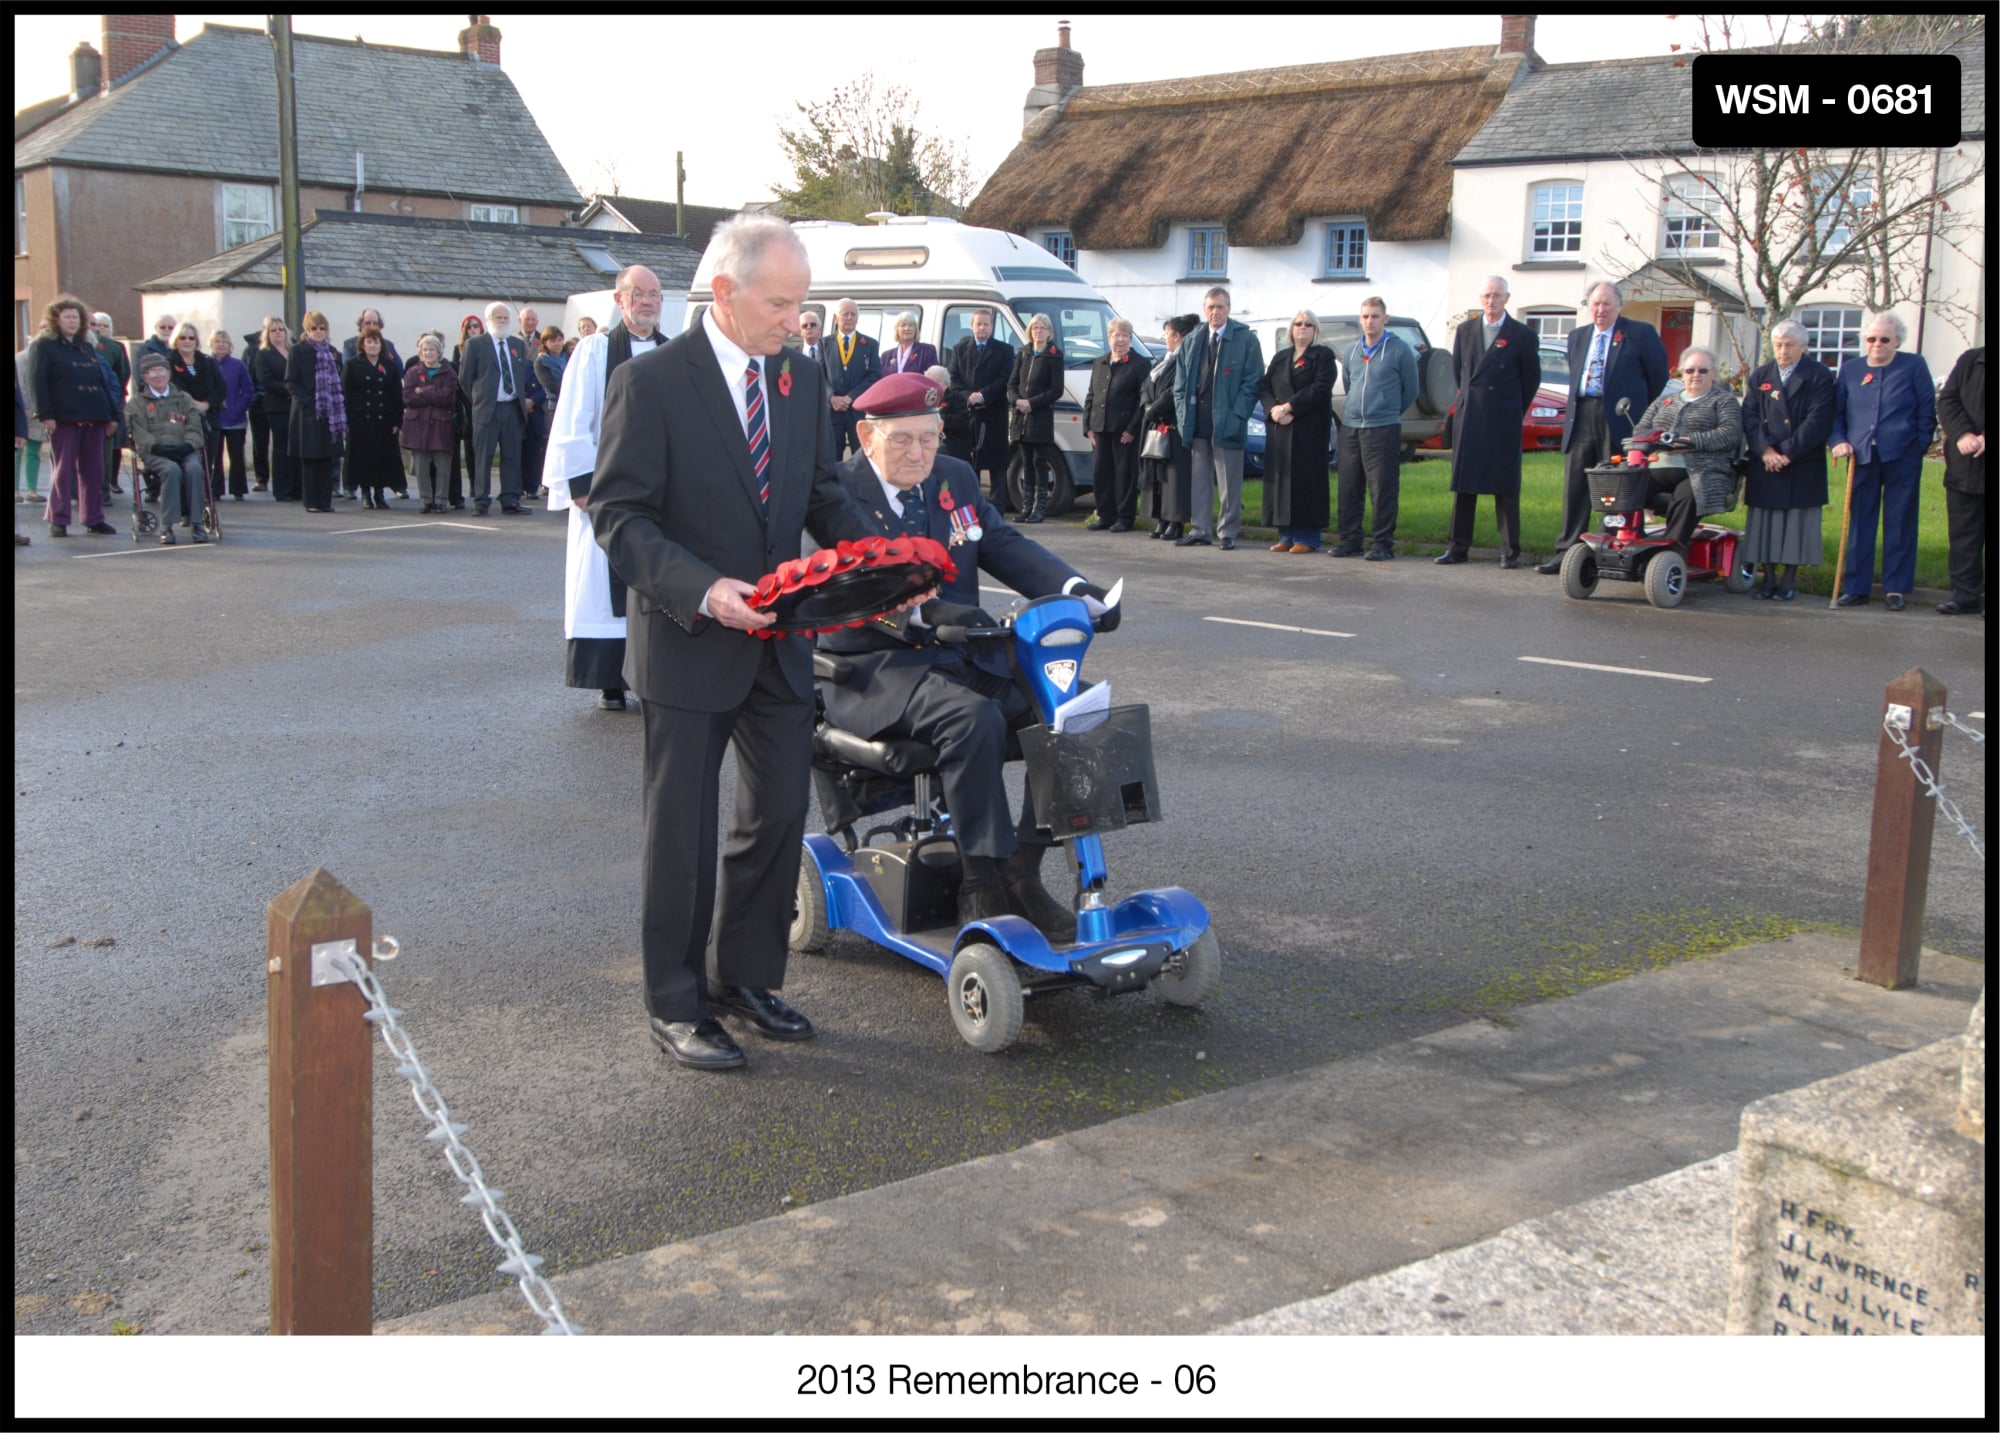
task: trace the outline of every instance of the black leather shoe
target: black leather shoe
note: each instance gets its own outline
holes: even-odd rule
[[[176,536],[172,530],[168,529],[162,533],[159,539],[159,545],[166,546],[176,545]]]
[[[57,538],[66,538],[68,534],[67,526],[63,524],[59,524],[51,523],[49,527],[50,536]]]
[[[1112,524],[1101,517],[1094,517],[1084,525],[1086,531],[1102,531],[1109,530]]]
[[[1469,557],[1466,553],[1453,550],[1448,550],[1433,560],[1436,565],[1454,565],[1466,563]]]
[[[798,1041],[812,1038],[814,1030],[809,1020],[770,991],[746,986],[726,986],[709,994],[710,1004],[726,1012],[746,1017],[760,1034],[773,1039]]]
[[[1870,599],[1868,594],[1843,593],[1836,600],[1835,605],[1842,608],[1867,605]]]
[[[1561,557],[1559,555],[1536,565],[1534,570],[1540,575],[1556,575],[1560,573],[1561,567]]]
[[[1013,913],[1003,886],[994,884],[960,889],[957,899],[957,914],[960,926]]]
[[[1980,614],[1981,609],[1977,604],[1972,605],[1962,604],[1955,599],[1950,599],[1945,602],[1938,604],[1935,609],[1939,614],[1949,616],[1975,616]]]
[[[1121,533],[1133,531],[1132,523],[1120,521],[1112,524],[1108,530],[1114,533]]]
[[[605,691],[601,693],[597,703],[598,709],[609,711],[622,711],[627,709],[622,689],[617,691]]]
[[[1176,540],[1175,545],[1181,547],[1212,546],[1211,539],[1196,533],[1192,533]]]
[[[682,1064],[699,1069],[718,1070],[740,1068],[748,1063],[741,1049],[721,1024],[711,1016],[693,1022],[666,1022],[654,1017],[650,1021],[650,1033],[655,1044]]]
[[[1792,585],[1786,585],[1775,590],[1773,594],[1774,600],[1788,602],[1795,600],[1797,595],[1796,587]]]
[[[1887,593],[1884,602],[1886,610],[1893,611],[1902,611],[1905,607],[1905,599],[1902,593]]]
[[[1519,568],[1520,560],[1517,554],[1502,555],[1499,561],[1499,566],[1504,570],[1513,570]]]
[[[1329,555],[1335,557],[1351,557],[1363,555],[1363,548],[1358,544],[1339,544],[1329,549]]]
[[[1026,919],[1054,943],[1071,943],[1076,937],[1076,915],[1043,886],[1039,872],[1039,851],[1033,861],[1023,861],[1018,851],[1003,867],[1003,885],[1014,912]]]
[[[511,506],[503,505],[500,510],[503,515],[531,515],[530,510],[519,505]]]
[[[1364,556],[1364,560],[1373,562],[1392,561],[1395,556],[1394,551],[1386,547],[1376,547],[1368,551]]]
[[[1218,545],[1220,550],[1225,551],[1233,551],[1236,546],[1236,542],[1234,538],[1225,537],[1221,539]]]
[[[1163,522],[1156,522],[1154,526],[1148,534],[1151,539],[1161,539],[1166,533],[1169,524]]]
[[[117,529],[105,521],[87,524],[86,531],[94,535],[107,536],[117,535]]]

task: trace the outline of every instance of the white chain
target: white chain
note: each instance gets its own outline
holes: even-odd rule
[[[1949,709],[1940,713],[1942,722],[1967,735],[1977,744],[1983,745],[1984,739],[1983,732],[1965,725]]]
[[[577,1335],[583,1331],[569,1323],[552,1288],[537,1271],[544,1259],[527,1253],[512,1220],[498,1204],[505,1191],[489,1188],[473,1151],[458,1138],[469,1126],[452,1121],[449,1111],[396,1018],[402,1013],[389,1005],[384,991],[367,964],[356,955],[341,952],[330,959],[343,976],[361,987],[370,1007],[364,1018],[379,1028],[384,1042],[398,1062],[396,1071],[410,1083],[417,1107],[434,1126],[423,1138],[443,1144],[445,1161],[468,1191],[459,1202],[478,1208],[487,1232],[506,1257],[496,1272],[515,1277],[531,1310],[544,1324],[543,1334]]]
[[[1976,831],[1965,819],[1957,806],[1946,794],[1935,774],[1904,736],[1895,713],[1885,711],[1882,728],[1898,748],[1900,758],[1909,762],[1913,773],[1940,810],[1956,827],[1982,861],[1984,857],[1983,846]],[[1961,725],[1948,713],[1943,713],[1943,719],[1959,729],[1977,737],[1983,742],[1983,736]]]

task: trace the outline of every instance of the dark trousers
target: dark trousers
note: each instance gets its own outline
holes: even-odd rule
[[[737,708],[717,713],[690,711],[642,700],[644,743],[642,947],[646,1001],[650,1014],[665,1021],[697,1021],[707,1013],[706,982],[774,989],[781,987],[810,790],[812,703],[795,694],[779,666],[777,644],[761,643],[761,660],[751,689]],[[721,759],[733,743],[737,766],[736,809],[721,853],[720,912],[717,916],[717,817]]]
[[[1053,494],[1058,466],[1066,461],[1061,452],[1054,444],[1021,442],[1016,446],[1015,457],[1010,463],[1010,476],[1014,470],[1012,462],[1019,462],[1020,488],[1024,499],[1023,511],[1028,512],[1044,506]]]
[[[112,427],[105,438],[104,469],[101,492],[106,504],[119,477],[125,434],[123,422]]]
[[[491,418],[475,430],[470,480],[472,496],[478,509],[484,511],[490,503],[491,468],[496,446],[499,453],[501,477],[499,498],[503,508],[520,505],[522,476],[521,470],[524,433],[524,423],[518,402],[502,402],[495,405]]]
[[[948,435],[943,436],[940,449],[947,455],[970,465],[974,465],[975,452],[970,439],[962,435]]]
[[[334,477],[337,465],[335,460],[330,458],[302,459],[298,461],[300,487],[304,505],[309,508],[330,509],[334,490]]]
[[[1578,397],[1568,448],[1565,452],[1565,473],[1562,529],[1555,550],[1560,553],[1574,544],[1588,525],[1591,513],[1588,488],[1587,469],[1601,465],[1620,452],[1611,438],[1602,398]]]
[[[1493,494],[1496,520],[1502,552],[1505,556],[1518,557],[1520,552],[1520,499],[1518,490],[1512,493]],[[1448,544],[1451,551],[1463,555],[1471,545],[1479,493],[1456,493],[1448,531]]]
[[[271,469],[270,490],[274,501],[297,501],[300,496],[298,469],[289,449],[288,422],[273,421],[269,423]]]
[[[1340,546],[1357,547],[1362,544],[1364,491],[1373,511],[1370,547],[1393,550],[1399,508],[1401,424],[1359,429],[1345,425],[1340,426],[1338,443],[1337,524]]]
[[[248,416],[251,439],[251,456],[257,484],[269,485],[272,468],[270,460],[271,442],[271,426],[260,405],[253,404]]]
[[[1677,470],[1648,471],[1648,507],[1657,506],[1659,499],[1666,499],[1664,537],[1678,546],[1685,555],[1689,541],[1697,524],[1697,510],[1692,478]]]
[[[836,460],[842,459],[850,453],[861,451],[856,426],[859,415],[850,409],[845,411],[835,411],[831,414]]]
[[[464,418],[461,414],[463,431],[453,445],[446,491],[446,501],[451,508],[462,508],[464,504],[465,485],[472,466],[472,441],[469,418]]]
[[[224,468],[222,457],[227,454],[227,487],[230,494],[240,496],[247,495],[249,477],[246,467],[244,446],[245,432],[244,428],[218,429],[215,441],[211,443],[211,471],[215,476],[215,490],[218,497],[222,496]]]
[[[1123,522],[1129,524],[1135,521],[1137,506],[1137,468],[1138,440],[1120,441],[1125,435],[1116,431],[1097,434],[1093,457],[1093,479],[1096,515],[1107,523]]]
[[[536,430],[543,420],[538,416],[530,419],[524,433],[522,456],[522,490],[524,494],[531,493],[540,487],[546,453],[546,434]]]
[[[976,470],[988,475],[988,498],[1000,512],[1007,513],[1012,506],[1007,486],[1007,472],[1010,446],[1006,437],[1006,417],[1003,410],[988,415],[983,406],[975,412],[975,432],[974,455],[967,460]]]
[[[1948,527],[1949,567],[1952,597],[1960,606],[1970,609],[1984,607],[1986,580],[1986,554],[1988,542],[1986,493],[1946,488],[1945,495]]]
[[[1036,832],[1032,800],[1024,785],[1023,812],[1018,826],[1010,820],[1003,771],[1009,730],[1037,717],[1020,686],[969,666],[937,668],[918,683],[902,719],[884,734],[919,741],[938,749],[940,782],[956,839],[963,854],[1003,860],[1020,845],[1050,843]]]
[[[1883,543],[1882,583],[1885,593],[1909,594],[1915,575],[1922,453],[1918,450],[1892,462],[1855,462],[1852,472],[1849,517],[1849,541],[1843,577],[1843,592],[1866,596],[1872,585],[1878,515]]]

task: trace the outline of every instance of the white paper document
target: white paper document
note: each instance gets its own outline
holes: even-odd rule
[[[1110,683],[1104,680],[1061,703],[1054,710],[1051,727],[1055,733],[1086,731],[1101,723],[1109,713],[1111,697]],[[1116,599],[1116,590],[1111,595]]]

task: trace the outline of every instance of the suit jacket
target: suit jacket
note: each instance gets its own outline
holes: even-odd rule
[[[1827,447],[1835,403],[1835,379],[1831,371],[1807,353],[1795,366],[1789,382],[1784,382],[1775,359],[1760,365],[1748,376],[1742,407],[1742,424],[1749,457],[1745,505],[1768,510],[1824,506],[1828,500]],[[1763,467],[1762,456],[1774,450],[1790,460],[1787,466],[1774,472]]]
[[[901,719],[916,688],[934,666],[955,662],[961,650],[972,663],[1003,677],[1010,673],[1007,656],[997,643],[970,644],[962,649],[935,642],[925,628],[911,623],[908,611],[819,636],[821,648],[845,655],[857,670],[850,682],[821,688],[829,722],[842,729],[871,739]],[[980,606],[979,573],[982,569],[1025,597],[1058,594],[1069,580],[1082,576],[1044,547],[1009,524],[981,493],[977,473],[967,464],[940,453],[922,487],[929,537],[948,545],[953,527],[941,495],[947,491],[957,508],[976,512],[981,538],[949,548],[959,574],[939,589],[943,602]],[[899,536],[907,530],[887,501],[868,456],[856,453],[838,467],[839,482],[869,516],[872,535]]]
[[[1665,348],[1656,329],[1650,325],[1621,316],[1614,321],[1606,356],[1602,393],[1604,416],[1614,446],[1634,432],[1633,425],[1664,389],[1669,377]],[[1565,416],[1562,449],[1565,453],[1570,447],[1596,329],[1588,323],[1572,331],[1567,342],[1571,378],[1568,405]],[[1615,408],[1619,399],[1630,399],[1630,418],[1620,418]]]
[[[1837,376],[1835,414],[1830,433],[1831,444],[1851,443],[1856,463],[1895,462],[1913,455],[1919,457],[1929,446],[1936,432],[1936,397],[1928,367],[1918,355],[1898,352],[1886,366],[1871,369],[1863,356],[1844,362]]]
[[[1522,422],[1542,380],[1537,334],[1512,315],[1504,315],[1492,345],[1484,344],[1484,315],[1476,313],[1455,330],[1452,355],[1456,394],[1453,418],[1451,491],[1456,493],[1514,495],[1521,491]]]
[[[899,368],[892,367],[895,351],[894,345],[884,345],[879,354],[881,370],[884,375],[893,372],[911,372],[922,374],[929,368],[938,364],[937,348],[928,343],[919,341],[911,345],[908,360]]]
[[[1006,445],[1006,391],[1013,364],[1013,348],[996,335],[988,339],[983,354],[972,337],[963,338],[952,352],[949,364],[953,388],[964,390],[968,399],[975,390],[982,396],[981,404],[969,406],[978,428],[976,443],[983,460],[979,466],[991,468],[1004,461]]]
[[[722,575],[753,583],[799,553],[805,530],[824,546],[877,532],[834,475],[831,425],[821,374],[794,352],[782,352],[764,360],[770,443],[768,516],[760,506],[747,443],[704,323],[668,345],[619,365],[608,384],[589,514],[596,539],[631,590],[625,676],[643,700],[692,711],[720,712],[742,703],[755,678],[764,641],[702,617],[699,608],[712,584]],[[802,701],[811,698],[811,647],[805,640],[778,638],[778,657],[787,682]]]
[[[483,427],[492,422],[498,402],[499,380],[499,364],[492,335],[486,334],[472,340],[466,345],[459,371],[460,386],[470,397],[475,427]],[[531,374],[528,366],[525,346],[517,335],[504,339],[509,362],[510,390],[517,405],[527,396]]]
[[[1093,361],[1084,412],[1084,430],[1101,434],[1127,432],[1137,436],[1141,421],[1143,388],[1151,367],[1151,363],[1136,351],[1131,351],[1124,363],[1116,363],[1108,352]]]
[[[1985,433],[1985,349],[1969,349],[1960,356],[1937,395],[1937,411],[1944,435],[1945,488],[1964,492],[1985,493],[1985,456],[1970,456],[1957,452],[1956,443],[1961,436]]]
[[[857,397],[882,376],[877,341],[857,331],[851,356],[844,365],[840,357],[838,333],[824,333],[818,346],[821,366],[829,396]]]

